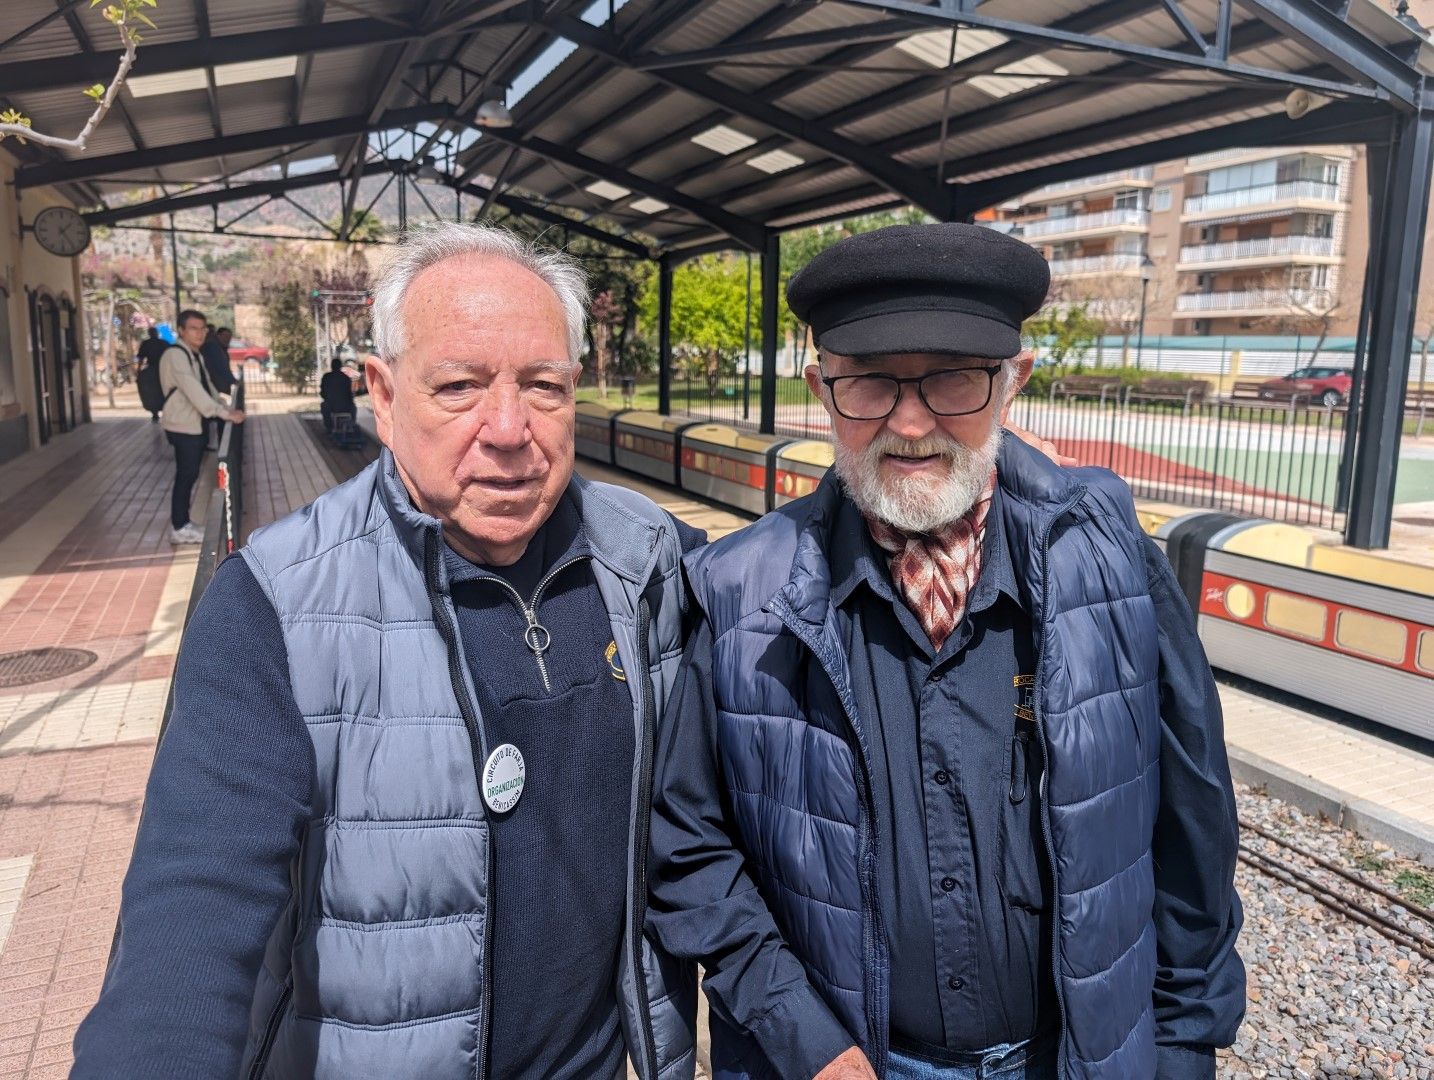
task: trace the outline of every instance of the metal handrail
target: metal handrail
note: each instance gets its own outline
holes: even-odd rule
[[[1259,238],[1210,244],[1184,246],[1180,250],[1179,260],[1181,264],[1286,255],[1335,256],[1335,241],[1332,237],[1284,236]]]
[[[1128,208],[1121,208],[1089,214],[1044,219],[1019,225],[1024,237],[1044,236],[1090,229],[1129,225],[1149,226],[1150,211]]]

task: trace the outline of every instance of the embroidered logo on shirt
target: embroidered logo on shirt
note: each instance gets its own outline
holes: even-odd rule
[[[625,682],[626,678],[621,658],[618,652],[618,647],[615,641],[611,641],[605,650],[604,655],[614,679]]]
[[[1015,675],[1013,681],[1015,686],[1020,692],[1020,700],[1014,707],[1016,718],[1035,723],[1035,709],[1034,696],[1036,679],[1034,675]]]

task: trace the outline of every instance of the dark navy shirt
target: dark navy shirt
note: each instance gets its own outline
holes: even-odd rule
[[[612,1080],[626,1075],[626,1053],[617,994],[617,965],[624,929],[631,799],[636,740],[632,699],[620,662],[607,656],[613,633],[591,566],[590,551],[571,495],[565,496],[522,557],[509,567],[478,567],[447,548],[446,555],[459,632],[477,696],[489,750],[506,743],[516,745],[524,757],[527,778],[517,806],[492,820],[495,855],[494,904],[491,920],[493,971],[491,1075],[509,1080]],[[549,640],[540,663],[524,640],[530,608]]]
[[[1016,685],[1016,676],[1034,676],[1032,621],[1023,607],[1001,521],[999,490],[987,519],[981,569],[963,617],[939,653],[891,583],[888,555],[873,542],[859,511],[847,500],[839,511],[832,543],[833,603],[838,606],[861,721],[872,755],[877,846],[885,863],[878,884],[891,964],[890,1027],[898,1044],[954,1050],[976,1050],[1025,1039],[1056,1022],[1048,877],[1044,862],[1038,806],[1039,751],[1032,722],[1016,715],[1027,691]]]

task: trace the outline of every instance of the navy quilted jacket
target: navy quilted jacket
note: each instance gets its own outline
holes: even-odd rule
[[[1169,956],[1156,936],[1157,903],[1189,905],[1190,897],[1160,900],[1158,820],[1161,812],[1162,658],[1143,538],[1125,485],[1104,469],[1060,470],[1015,440],[1007,440],[999,466],[1003,513],[1029,610],[1038,613],[1038,718],[1046,760],[1043,823],[1055,888],[1057,938],[1052,962],[1063,1016],[1060,1059],[1063,1078],[1136,1080],[1157,1076],[1157,1005],[1165,982],[1179,981],[1199,1020],[1184,1027],[1188,1040],[1208,1047],[1228,1044],[1243,1014],[1243,969],[1233,947],[1240,911],[1231,889],[1235,833],[1228,774],[1209,791],[1219,865],[1207,868],[1208,911],[1187,913],[1192,923],[1209,923],[1197,958]],[[734,962],[751,968],[748,980],[780,980],[783,989],[757,1014],[713,992],[712,1059],[717,1078],[766,1077],[792,1071],[779,1050],[817,1016],[800,998],[814,992],[849,1038],[829,1037],[833,1053],[855,1041],[881,1072],[887,1053],[888,969],[874,877],[877,864],[871,825],[870,766],[833,607],[825,540],[842,494],[830,475],[815,494],[688,558],[689,581],[710,629],[714,775],[721,790],[721,827],[745,857],[744,869],[808,985],[800,988],[782,958],[757,960],[758,948]],[[683,877],[702,878],[704,856],[670,841],[681,792],[659,794],[654,842],[659,862],[655,929],[669,949],[698,938],[679,912]],[[739,912],[739,882],[723,904],[688,897],[706,924],[761,922]]]

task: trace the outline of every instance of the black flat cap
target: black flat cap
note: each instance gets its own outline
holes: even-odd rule
[[[893,226],[846,238],[816,256],[788,282],[787,299],[792,312],[811,327],[818,348],[846,356],[900,353],[942,353],[1003,360],[1020,352],[1020,324],[1043,305],[1051,277],[1046,260],[1028,244],[982,226],[958,223]]]

